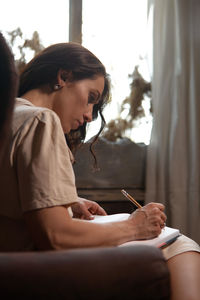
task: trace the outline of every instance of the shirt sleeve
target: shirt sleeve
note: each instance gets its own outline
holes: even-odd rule
[[[54,112],[46,110],[31,118],[23,127],[20,138],[20,142],[17,148],[16,156],[17,174],[21,207],[23,212],[43,208],[62,205],[69,205],[77,201],[77,193],[75,185],[75,178],[70,157],[70,151],[66,143],[64,135],[59,118]]]

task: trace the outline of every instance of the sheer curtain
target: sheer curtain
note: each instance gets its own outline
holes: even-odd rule
[[[170,226],[180,228],[182,232],[200,243],[200,33],[199,29],[200,11],[200,0],[194,0],[186,1],[180,0],[170,0],[164,1],[156,0],[152,0],[148,3],[153,7],[154,12],[153,47],[153,77],[152,81],[153,95],[153,107],[154,121],[152,130],[152,134],[147,156],[146,202],[154,201],[163,203],[166,207],[166,211],[168,219],[167,224]]]

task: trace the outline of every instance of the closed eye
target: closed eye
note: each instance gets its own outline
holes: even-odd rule
[[[90,92],[88,98],[88,104],[97,104],[99,100],[100,96],[99,92],[95,93],[94,92]]]

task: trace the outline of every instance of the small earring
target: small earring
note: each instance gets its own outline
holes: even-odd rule
[[[54,86],[54,90],[58,90],[61,89],[61,85],[59,84],[55,84]]]

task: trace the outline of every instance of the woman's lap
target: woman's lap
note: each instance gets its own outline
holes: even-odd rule
[[[200,253],[200,247],[196,242],[189,238],[184,235],[181,235],[176,241],[164,249],[162,250],[163,254],[166,259],[167,260],[179,254],[190,251],[195,251]]]

